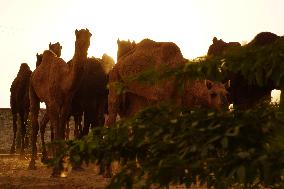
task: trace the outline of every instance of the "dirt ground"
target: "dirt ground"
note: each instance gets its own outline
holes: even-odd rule
[[[37,170],[28,170],[29,158],[21,159],[17,156],[7,155],[0,154],[0,189],[101,189],[105,188],[110,180],[105,178],[98,174],[98,167],[94,165],[84,166],[83,167],[84,170],[78,171],[70,171],[66,177],[62,178],[52,178],[50,177],[52,169],[43,164],[38,160],[36,162]],[[185,189],[186,187],[182,185],[176,186],[170,186],[170,189]],[[192,186],[190,189],[205,189],[205,187]]]
[[[22,160],[17,156],[4,155],[0,155],[0,189],[98,189],[105,188],[109,180],[106,179],[99,175],[98,174],[97,166],[94,165],[84,166],[84,170],[80,171],[71,171],[66,178],[50,178],[51,173],[52,169],[43,164],[39,161],[36,162],[37,170],[29,170],[27,169],[29,162],[28,158]]]

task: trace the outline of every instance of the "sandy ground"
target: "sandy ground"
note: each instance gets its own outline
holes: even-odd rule
[[[38,160],[36,162],[37,170],[28,170],[29,159],[20,159],[19,156],[6,155],[0,154],[0,189],[101,189],[105,188],[110,179],[103,178],[101,175],[98,175],[98,167],[92,164],[88,166],[83,166],[84,170],[80,171],[70,171],[67,177],[61,178],[52,178],[50,177],[52,169],[43,164]],[[176,186],[170,186],[170,189],[185,189],[186,187],[182,185]],[[205,187],[194,186],[189,189],[205,189]]]
[[[39,161],[36,162],[37,170],[28,170],[27,168],[29,163],[29,159],[20,160],[18,156],[0,155],[0,189],[96,189],[105,188],[108,182],[109,181],[98,174],[97,166],[94,165],[84,166],[84,170],[80,171],[71,171],[66,178],[50,178],[51,173],[52,169],[43,164]]]

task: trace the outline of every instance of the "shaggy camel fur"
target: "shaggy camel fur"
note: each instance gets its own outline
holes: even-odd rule
[[[185,83],[184,89],[184,94],[179,95],[172,81],[167,81],[160,83],[156,83],[153,85],[144,85],[139,82],[128,79],[149,69],[158,70],[165,67],[169,68],[173,68],[179,65],[185,64],[186,59],[184,59],[180,50],[176,44],[169,42],[157,42],[147,39],[146,39],[137,44],[131,43],[130,41],[121,43],[118,39],[118,62],[111,71],[109,77],[110,85],[109,85],[108,108],[108,119],[106,123],[108,125],[112,124],[115,122],[117,114],[124,116],[132,115],[147,105],[162,101],[166,101],[169,102],[173,100],[176,103],[188,107],[200,105],[218,108],[226,101],[227,92],[223,84],[216,84],[212,82],[199,81],[189,82]],[[126,89],[123,94],[117,94],[114,82],[119,82],[124,84]],[[129,44],[127,48],[127,43]]]
[[[11,148],[10,153],[15,153],[15,142],[17,131],[17,115],[18,113],[20,117],[21,127],[21,150],[20,154],[23,155],[24,153],[25,142],[26,132],[27,121],[28,117],[30,104],[29,95],[29,91],[30,77],[32,72],[29,67],[27,63],[22,63],[16,77],[12,83],[10,90],[11,94],[10,99],[10,104],[13,117],[13,140]]]
[[[267,86],[261,87],[255,84],[249,84],[247,80],[239,73],[235,73],[226,71],[224,74],[225,80],[231,80],[231,86],[229,89],[230,99],[232,104],[236,107],[241,109],[245,109],[250,108],[258,103],[260,99],[262,99],[270,96],[271,90],[275,88],[271,81]],[[271,44],[281,37],[269,32],[262,32],[257,34],[253,40],[246,45],[249,46],[263,46]],[[209,47],[208,54],[215,55],[219,55],[223,53],[226,49],[222,43],[229,44],[231,43],[220,42],[221,40],[217,42],[213,40],[213,44]],[[217,46],[220,45],[220,47]]]
[[[31,169],[35,169],[35,161],[37,149],[36,148],[36,141],[39,128],[38,121],[38,117],[40,101],[46,102],[47,113],[52,125],[55,129],[55,140],[64,140],[66,122],[68,118],[70,107],[73,97],[81,82],[81,76],[84,71],[84,64],[87,59],[87,52],[90,45],[90,39],[92,34],[86,29],[79,30],[81,31],[76,30],[75,52],[71,64],[69,65],[61,58],[57,57],[55,53],[49,50],[44,51],[41,64],[36,68],[31,77],[30,93],[30,100],[32,119],[33,132],[32,137],[32,155],[29,167]],[[52,175],[56,177],[60,175],[61,168],[54,168]],[[56,154],[58,151],[58,145],[55,149]]]

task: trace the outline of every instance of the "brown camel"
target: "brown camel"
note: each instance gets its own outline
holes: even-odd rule
[[[231,86],[229,89],[230,99],[232,104],[236,107],[241,109],[245,109],[250,108],[258,103],[260,100],[271,96],[271,91],[275,88],[272,82],[271,82],[266,86],[261,87],[255,84],[251,84],[239,73],[235,73],[231,71],[224,71],[224,76],[225,80],[231,80]],[[269,32],[262,32],[257,34],[253,40],[246,45],[249,46],[255,47],[268,45],[273,43],[281,37]],[[228,45],[225,48],[223,44],[229,44],[236,43],[234,42],[226,43],[221,40],[217,40],[217,43],[214,37],[213,44],[209,47],[208,54],[215,56],[223,54],[227,49]]]
[[[103,66],[104,62],[100,59],[96,58],[89,58],[85,66],[85,71],[82,77],[82,84],[79,88],[74,97],[72,104],[72,110],[73,115],[77,115],[81,116],[83,111],[84,115],[84,126],[83,130],[75,128],[76,133],[74,133],[76,137],[81,137],[88,134],[90,126],[92,128],[96,126],[103,126],[104,122],[104,117],[105,111],[107,104],[108,93],[107,86],[108,78]],[[75,120],[79,120],[78,116],[74,116]]]
[[[68,118],[70,107],[73,97],[81,82],[81,78],[80,77],[84,71],[84,64],[87,59],[87,53],[90,43],[91,34],[88,29],[75,30],[76,37],[75,46],[75,52],[72,61],[69,65],[61,58],[57,57],[55,53],[49,50],[44,51],[41,64],[36,68],[31,77],[30,93],[30,100],[32,119],[33,132],[32,139],[32,156],[29,167],[31,169],[35,169],[35,161],[37,149],[36,148],[36,141],[39,128],[38,119],[39,107],[40,101],[45,102],[48,116],[51,122],[51,124],[55,129],[55,140],[64,140],[66,122]],[[54,168],[52,175],[56,177],[60,175],[61,168]],[[58,146],[55,149],[56,154],[59,151]]]
[[[130,79],[146,71],[154,69],[156,71],[166,68],[170,69],[184,64],[188,61],[183,58],[182,54],[179,48],[176,44],[169,42],[157,42],[147,39],[146,39],[137,44],[129,41],[118,41],[118,60],[114,67],[109,74],[109,85],[108,108],[108,118],[105,125],[109,126],[116,121],[117,114],[119,114],[122,118],[131,116],[143,108],[147,106],[155,104],[159,102],[172,102],[176,104],[188,107],[201,106],[217,108],[224,104],[228,105],[226,97],[227,92],[223,84],[216,84],[210,81],[201,80],[190,82],[186,82],[184,85],[184,93],[180,95],[177,91],[177,88],[172,81],[157,82],[152,85],[142,84],[138,81]],[[117,82],[124,84],[125,89],[122,94],[117,94],[116,86],[113,84]],[[111,170],[109,165],[106,165],[105,176],[110,178],[111,174]]]
[[[42,159],[44,162],[47,158],[47,153],[45,144],[45,140],[44,138],[46,126],[49,120],[47,113],[45,113],[40,123],[40,133],[42,145]],[[59,57],[61,56],[61,53],[62,47],[59,42],[58,42],[51,44],[50,42],[49,45],[49,50],[53,52]],[[41,64],[42,60],[43,54],[37,54],[36,57],[37,55],[36,67],[37,67]],[[51,142],[55,141],[54,140],[54,130],[52,125],[50,126],[51,134]]]
[[[21,153],[20,151],[21,157],[24,153],[25,141],[26,133],[27,121],[29,113],[30,102],[29,97],[29,91],[30,77],[32,72],[29,67],[27,63],[22,63],[16,77],[12,83],[10,90],[11,94],[10,99],[10,104],[13,117],[13,134],[14,132],[13,140],[11,148],[10,153],[15,153],[15,143],[17,131],[17,115],[18,113],[20,117],[21,129]]]
[[[105,53],[101,59],[95,58],[88,58],[84,67],[84,71],[82,75],[82,83],[75,94],[73,98],[71,107],[70,116],[74,116],[75,125],[74,134],[75,138],[80,138],[83,136],[88,134],[90,127],[101,126],[104,124],[104,115],[107,110],[107,98],[108,94],[107,85],[108,74],[109,70],[113,67],[114,63],[112,58]],[[42,161],[47,160],[47,153],[45,145],[44,136],[46,125],[49,120],[48,116],[45,114],[40,124],[40,128],[42,144]],[[84,113],[84,127],[82,127],[82,117]],[[51,139],[53,142],[53,130],[51,127]],[[69,134],[66,130],[66,139],[69,139]],[[69,130],[69,125],[67,122],[66,129]],[[70,64],[73,61],[69,61]]]
[[[120,114],[122,117],[132,115],[145,106],[151,104],[158,102],[165,101],[169,102],[172,101],[181,105],[189,107],[201,105],[210,107],[219,108],[226,100],[227,92],[223,84],[201,81],[187,82],[184,87],[184,94],[180,95],[173,84],[173,81],[167,81],[150,85],[142,84],[138,81],[128,79],[149,69],[158,70],[166,66],[169,69],[186,63],[186,59],[184,59],[179,48],[176,44],[169,42],[157,42],[147,39],[146,39],[137,44],[129,42],[131,41],[121,43],[118,39],[118,62],[111,71],[109,77],[109,83],[108,110],[109,116],[106,124],[109,125],[115,122],[117,114]],[[112,84],[115,82],[119,82],[124,84],[126,89],[123,94],[117,94],[116,86]]]
[[[231,42],[227,43],[222,40],[223,39],[218,40],[215,36],[212,41],[213,42],[212,46],[211,44],[208,50],[207,56],[208,54],[208,56],[213,55],[215,56],[220,55],[225,51],[230,48],[235,47],[241,46],[242,45],[238,42]]]

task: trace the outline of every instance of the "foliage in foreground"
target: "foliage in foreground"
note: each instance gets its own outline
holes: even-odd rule
[[[211,110],[193,109],[187,110],[165,105],[160,105],[143,110],[132,118],[118,123],[109,128],[98,128],[82,140],[69,141],[62,155],[68,155],[72,164],[95,162],[107,163],[117,160],[121,161],[121,169],[112,179],[109,188],[119,188],[123,187],[130,188],[134,186],[138,188],[146,188],[153,184],[160,186],[165,186],[176,183],[183,183],[189,186],[195,183],[198,176],[200,183],[217,188],[239,187],[244,188],[256,188],[261,185],[276,188],[284,188],[282,176],[284,172],[284,126],[284,113],[274,106],[264,105],[246,111],[216,112]]]

